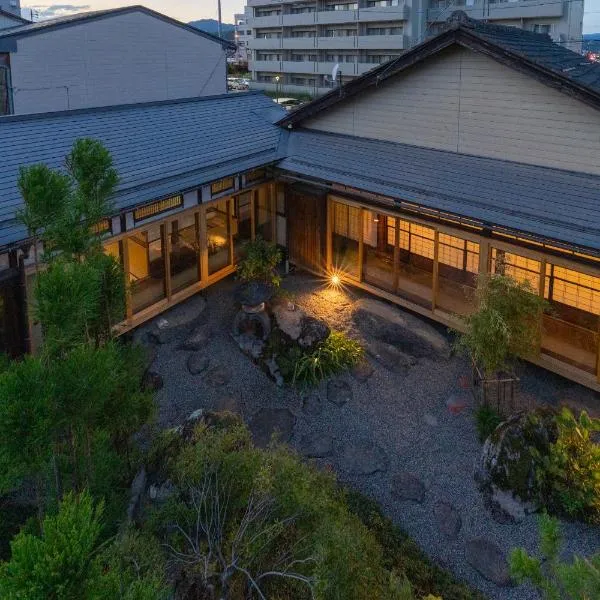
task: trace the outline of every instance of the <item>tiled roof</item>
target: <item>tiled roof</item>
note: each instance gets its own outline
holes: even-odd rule
[[[553,42],[549,36],[513,27],[492,24],[470,18],[462,11],[456,11],[447,21],[444,31],[415,46],[400,56],[377,67],[305,105],[283,118],[280,125],[296,125],[326,109],[396,76],[452,45],[456,45],[483,52],[511,68],[521,71],[554,88],[567,93],[600,110],[600,64],[589,60],[581,55]]]
[[[473,220],[485,226],[492,225],[538,237],[544,237],[600,252],[600,177],[596,176],[412,146],[390,142],[299,129],[290,133],[285,158],[277,165],[282,170],[326,182],[331,182],[374,193]]]
[[[77,137],[91,137],[101,140],[111,152],[121,179],[115,198],[116,207],[120,210],[167,195],[185,191],[217,179],[276,161],[279,141],[284,132],[273,124],[284,112],[268,98],[255,92],[210,97],[34,115],[19,117],[0,117],[0,236],[0,247],[27,238],[26,232],[15,220],[15,213],[23,205],[17,186],[19,166],[43,162],[52,168],[62,168],[66,157]]]
[[[20,37],[44,32],[50,30],[77,24],[87,21],[133,12],[141,12],[162,20],[170,24],[183,28],[191,32],[219,43],[225,47],[233,50],[237,47],[232,43],[215,35],[200,30],[194,27],[142,6],[138,5],[118,8],[77,13],[70,15],[30,23],[0,31],[0,39]]]

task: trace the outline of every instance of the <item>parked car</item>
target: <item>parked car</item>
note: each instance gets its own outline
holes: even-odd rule
[[[303,105],[305,103],[295,98],[279,98],[274,100],[277,103],[288,111],[291,111]]]

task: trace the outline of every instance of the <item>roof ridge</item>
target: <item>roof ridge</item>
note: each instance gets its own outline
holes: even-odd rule
[[[40,120],[52,118],[68,117],[80,114],[100,113],[130,110],[138,108],[182,104],[187,104],[212,100],[225,99],[231,99],[243,97],[264,95],[261,90],[253,90],[245,92],[216,94],[208,96],[203,96],[150,101],[133,103],[74,109],[68,110],[17,115],[12,115],[0,116],[0,127],[3,123]]]

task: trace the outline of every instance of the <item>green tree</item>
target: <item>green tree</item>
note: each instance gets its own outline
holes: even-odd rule
[[[506,275],[497,274],[480,276],[477,289],[477,308],[475,312],[464,318],[466,332],[458,337],[457,348],[466,350],[476,364],[482,368],[487,376],[494,376],[499,371],[508,367],[513,359],[531,357],[539,353],[541,334],[541,319],[547,304],[532,288],[528,281],[519,282]]]
[[[527,581],[533,584],[542,594],[544,600],[598,600],[600,587],[600,553],[588,558],[575,556],[572,562],[566,563],[560,560],[561,539],[558,521],[544,514],[539,518],[540,546],[541,558],[530,555],[524,548],[514,549],[511,554],[510,565],[512,574],[516,581],[521,583]]]

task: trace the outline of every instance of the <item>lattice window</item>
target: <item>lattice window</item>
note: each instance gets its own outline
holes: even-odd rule
[[[450,266],[460,270],[465,270],[473,273],[477,273],[479,269],[479,244],[470,242],[461,238],[442,233],[439,233],[439,262]]]
[[[361,232],[361,225],[360,220],[361,212],[359,208],[336,202],[334,205],[334,233],[357,241],[359,240]]]
[[[541,268],[541,263],[537,260],[493,248],[492,251],[491,268],[491,272],[506,275],[520,282],[528,281],[535,292],[539,289],[539,285]]]
[[[211,193],[213,196],[234,189],[234,177],[229,177],[216,182],[211,185]]]
[[[179,195],[164,199],[134,210],[134,220],[137,222],[146,219],[182,206],[183,206],[183,195]]]
[[[588,275],[577,271],[554,265],[547,265],[546,297],[549,298],[551,289],[551,300],[594,314],[600,315],[600,277]]]

